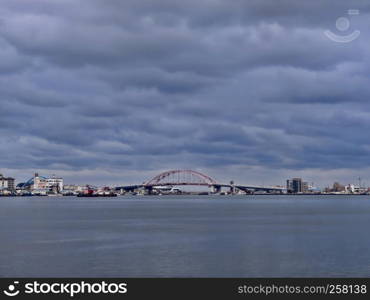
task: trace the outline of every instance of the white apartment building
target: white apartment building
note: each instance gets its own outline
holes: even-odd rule
[[[14,184],[15,181],[14,178],[8,177],[4,177],[1,173],[0,175],[0,190],[13,191],[15,187]]]
[[[60,193],[62,192],[64,187],[63,178],[57,177],[54,174],[53,176],[48,178],[46,177],[41,176],[40,177],[38,173],[36,173],[33,179],[33,183],[31,186],[31,190],[33,191],[37,191],[41,192],[45,191],[46,192],[51,191],[55,193]]]

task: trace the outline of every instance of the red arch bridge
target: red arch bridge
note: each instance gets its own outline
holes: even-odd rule
[[[150,193],[155,189],[165,188],[163,187],[171,188],[177,186],[205,186],[211,188],[213,193],[220,193],[222,188],[228,188],[233,193],[240,190],[250,193],[258,191],[263,191],[269,193],[282,193],[284,189],[277,187],[267,187],[248,185],[237,185],[232,183],[228,184],[218,182],[209,176],[197,171],[191,170],[171,170],[160,173],[148,181],[141,184],[115,187],[117,191],[134,192],[132,191],[144,190]]]

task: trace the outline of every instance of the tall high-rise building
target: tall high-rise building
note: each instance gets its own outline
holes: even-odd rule
[[[288,193],[300,193],[307,192],[308,190],[308,183],[302,181],[302,178],[293,178],[287,180],[287,189]]]

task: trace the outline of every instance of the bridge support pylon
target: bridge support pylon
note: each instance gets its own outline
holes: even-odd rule
[[[233,195],[236,193],[236,189],[234,183],[234,181],[230,181],[230,194]]]
[[[147,195],[152,195],[153,193],[153,187],[151,186],[145,186],[144,189],[144,193]]]
[[[212,193],[217,194],[221,192],[221,186],[217,185],[212,185]]]

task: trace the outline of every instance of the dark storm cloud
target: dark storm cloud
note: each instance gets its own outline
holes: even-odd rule
[[[284,179],[297,173],[313,177],[319,170],[324,173],[343,168],[342,176],[352,176],[354,170],[369,168],[370,145],[366,137],[370,126],[369,28],[368,19],[370,6],[364,1],[271,1],[212,0],[196,1],[150,0],[105,1],[63,0],[49,1],[3,0],[0,10],[0,148],[0,167],[12,174],[27,177],[32,170],[61,173],[67,178],[86,183],[82,176],[99,183],[101,175],[115,182],[140,182],[157,171],[169,168],[195,168],[209,172],[220,180],[227,180],[230,176],[252,184],[258,173],[272,183],[282,183]],[[343,35],[357,29],[361,31],[361,37],[349,44],[339,44],[328,39],[323,32],[328,29]],[[346,15],[348,9],[360,9],[360,15],[350,17],[352,27],[344,34],[335,29],[336,18]]]

